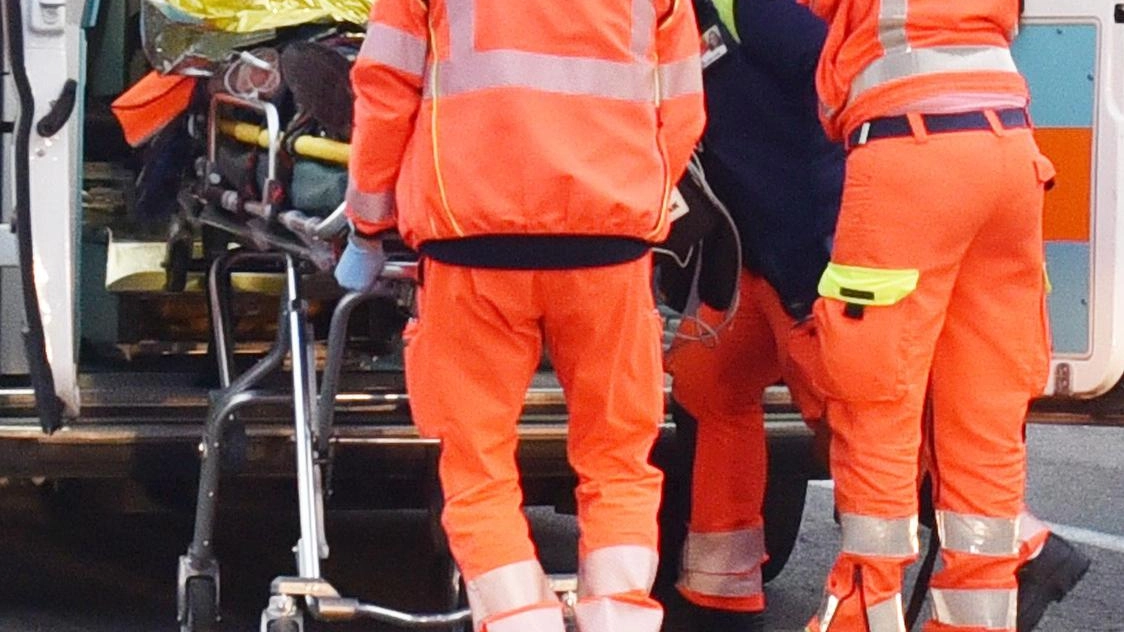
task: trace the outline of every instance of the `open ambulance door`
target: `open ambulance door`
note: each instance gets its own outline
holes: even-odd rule
[[[1119,382],[1124,370],[1124,220],[1119,192],[1124,191],[1124,171],[1120,167],[1124,142],[1124,5],[1098,0],[1026,0],[1023,22],[1013,48],[1016,63],[1028,80],[1032,96],[1030,108],[1041,150],[1054,162],[1058,173],[1055,187],[1046,194],[1045,229],[1048,274],[1051,285],[1049,311],[1054,353],[1046,396],[1088,399],[1104,394]]]
[[[1,0],[3,8],[5,64],[11,68],[15,113],[13,164],[3,170],[12,179],[12,212],[5,215],[9,234],[14,227],[18,278],[23,308],[23,338],[27,369],[34,392],[37,412],[44,431],[51,432],[60,426],[64,416],[76,416],[79,407],[76,354],[76,247],[78,235],[80,117],[72,116],[79,101],[81,57],[83,50],[81,21],[87,9],[85,0]],[[11,304],[12,299],[5,295],[4,304]]]

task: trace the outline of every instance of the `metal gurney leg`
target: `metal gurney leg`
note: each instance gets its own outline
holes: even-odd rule
[[[229,273],[238,263],[278,261],[277,255],[231,253],[220,257],[213,263],[210,276],[213,302],[211,316],[223,389],[215,395],[210,408],[199,447],[201,463],[193,539],[186,555],[180,557],[177,580],[177,614],[181,630],[188,632],[212,630],[219,619],[219,567],[213,552],[213,534],[221,467],[222,439],[233,421],[233,412],[250,403],[287,403],[288,397],[252,390],[263,378],[280,368],[289,349],[289,322],[286,304],[281,311],[277,339],[269,352],[247,371],[235,379],[233,375],[233,356],[229,312]]]
[[[318,404],[315,411],[309,410],[303,416],[314,423],[307,425],[302,421],[302,408],[310,404],[312,399],[296,396],[297,456],[298,490],[301,496],[301,538],[298,544],[298,577],[278,577],[273,581],[271,603],[262,613],[261,632],[289,632],[303,630],[301,600],[305,603],[310,614],[319,620],[338,621],[360,618],[369,618],[407,628],[446,628],[468,622],[471,616],[467,609],[437,614],[412,614],[340,596],[337,590],[319,575],[319,560],[327,557],[326,549],[317,549],[316,544],[322,536],[320,517],[323,513],[323,490],[315,452],[324,453],[330,446],[335,402],[350,316],[355,307],[371,297],[360,293],[350,293],[341,300],[333,313],[328,343],[328,354]],[[414,265],[391,263],[383,273],[386,278],[405,279],[414,276]],[[294,395],[307,381],[297,374],[298,362],[294,354]],[[293,348],[300,346],[300,335],[290,330]]]

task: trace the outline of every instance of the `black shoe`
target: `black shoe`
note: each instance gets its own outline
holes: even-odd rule
[[[1034,630],[1050,604],[1063,598],[1082,578],[1090,566],[1090,560],[1063,538],[1051,533],[1038,556],[1028,561],[1017,571],[1018,595],[1017,632],[1030,632]]]
[[[764,632],[764,612],[747,612],[723,610],[698,606],[695,606],[698,614],[696,619],[698,632]]]

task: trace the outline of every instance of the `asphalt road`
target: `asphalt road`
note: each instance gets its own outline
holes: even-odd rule
[[[78,503],[66,493],[51,493],[22,483],[0,488],[0,632],[118,632],[175,630],[175,563],[190,538],[190,513],[172,510],[156,513],[109,513],[88,502]],[[1095,561],[1088,575],[1072,594],[1048,612],[1039,629],[1048,632],[1124,630],[1124,517],[1124,429],[1102,429],[1072,426],[1035,426],[1029,432],[1031,454],[1029,500],[1033,509]],[[343,592],[366,597],[392,607],[424,610],[442,603],[440,584],[445,569],[432,547],[423,511],[331,512],[327,528],[332,553],[324,572]],[[242,491],[252,502],[221,512],[216,540],[222,567],[223,630],[255,630],[273,576],[291,571],[293,563],[289,550],[296,538],[295,505],[281,499],[285,490],[275,484],[256,484]],[[787,567],[767,588],[770,630],[798,630],[819,604],[821,583],[839,543],[838,530],[832,520],[830,485],[824,482],[809,486],[801,536]],[[549,570],[572,571],[576,535],[572,519],[541,507],[531,510],[535,532]],[[670,601],[667,632],[693,632],[679,601]],[[312,630],[386,630],[391,628],[371,624],[309,625]]]

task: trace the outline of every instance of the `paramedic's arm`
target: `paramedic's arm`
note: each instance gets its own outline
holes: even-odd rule
[[[422,95],[422,80],[427,56],[427,25],[425,7],[419,0],[378,0],[372,7],[366,38],[351,72],[351,77],[355,100],[347,198],[347,215],[360,236],[372,236],[396,226],[394,191],[402,157],[413,130]]]
[[[743,49],[758,63],[770,68],[776,75],[811,84],[827,32],[827,24],[804,6],[792,0],[738,0],[735,6],[737,26]]]
[[[705,127],[705,109],[702,88],[702,71],[699,56],[699,36],[693,9],[690,0],[669,0],[657,28],[657,53],[659,61],[660,98],[659,111],[660,127],[659,134],[668,156],[669,177],[675,183],[685,170],[693,150]]]

